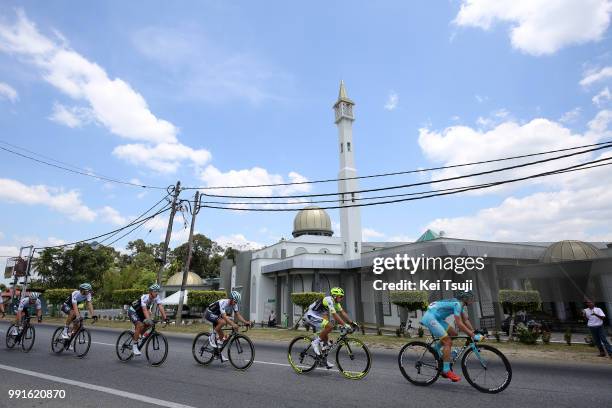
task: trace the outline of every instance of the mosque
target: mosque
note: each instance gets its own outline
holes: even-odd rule
[[[291,239],[283,240],[258,250],[238,252],[234,260],[226,259],[221,263],[221,288],[241,291],[243,298],[243,314],[256,321],[266,321],[272,309],[278,317],[286,314],[290,325],[300,317],[301,308],[291,303],[291,292],[329,292],[330,287],[339,286],[344,288],[346,294],[344,306],[356,320],[378,326],[396,326],[400,324],[400,310],[390,302],[388,290],[374,290],[372,282],[380,277],[372,272],[374,259],[406,254],[411,257],[483,257],[484,270],[459,275],[442,271],[419,271],[413,275],[400,271],[387,272],[385,277],[387,281],[418,280],[425,273],[436,279],[450,279],[461,282],[471,280],[479,301],[470,306],[470,317],[481,327],[499,325],[506,316],[496,297],[500,289],[535,289],[539,291],[543,302],[543,311],[561,322],[578,320],[583,300],[587,294],[605,310],[608,316],[612,315],[612,244],[601,242],[562,241],[554,243],[513,243],[478,241],[447,237],[443,234],[428,230],[415,242],[362,242],[360,207],[352,207],[359,195],[352,192],[359,190],[354,155],[356,146],[353,139],[354,103],[348,96],[345,86],[341,81],[338,98],[333,106],[338,134],[339,178],[338,186],[340,225],[340,236],[334,236],[330,219],[326,211],[315,206],[308,206],[298,212],[294,219]],[[453,296],[449,290],[430,291],[430,301]]]

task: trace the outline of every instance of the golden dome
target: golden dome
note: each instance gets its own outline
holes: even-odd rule
[[[600,251],[592,244],[580,241],[572,240],[567,240],[563,241],[560,241],[550,245],[543,254],[540,259],[540,262],[549,263],[579,260],[588,260],[600,257]]]
[[[333,232],[330,218],[326,211],[316,206],[308,206],[298,212],[298,213],[294,219],[294,223],[293,236],[296,237],[303,235],[315,235],[332,236]]]
[[[186,286],[199,286],[203,285],[203,281],[200,276],[193,272],[188,272],[187,280],[186,282]],[[183,277],[183,272],[178,272],[167,279],[166,286],[181,286]]]

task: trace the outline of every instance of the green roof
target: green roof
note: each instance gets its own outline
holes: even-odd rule
[[[434,240],[440,237],[440,235],[430,229],[429,229],[423,233],[417,240],[416,242],[422,242]]]

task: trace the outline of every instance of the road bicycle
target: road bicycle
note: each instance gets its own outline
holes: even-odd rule
[[[137,343],[137,348],[140,350],[144,349],[148,363],[152,366],[160,366],[166,360],[168,352],[168,342],[166,336],[156,330],[156,325],[162,321],[153,319],[153,324],[141,335]],[[120,361],[126,362],[134,357],[132,346],[133,342],[134,330],[126,330],[119,335],[116,344],[116,353]],[[167,322],[164,322],[163,328],[167,326]]]
[[[314,339],[314,336],[302,335],[294,338],[289,345],[288,352],[288,359],[291,366],[296,373],[301,374],[309,372],[313,370],[318,366],[324,366],[328,356],[336,348],[335,358],[338,370],[345,378],[358,380],[364,378],[369,372],[371,365],[371,355],[369,350],[363,342],[353,337],[347,337],[354,331],[342,328],[340,336],[335,343],[330,340],[329,346],[321,346],[321,355],[316,354],[311,344]]]
[[[234,328],[223,330],[226,331],[231,330],[228,337],[223,343],[221,347],[214,347],[210,345],[209,337],[210,333],[206,332],[199,333],[194,339],[192,347],[192,353],[194,358],[199,364],[206,365],[210,364],[215,358],[220,359],[223,351],[227,348],[228,359],[233,367],[239,370],[246,370],[253,364],[255,353],[253,342],[244,333],[248,331],[249,326],[242,326],[246,329],[241,331]]]
[[[499,393],[508,387],[512,378],[512,371],[510,363],[501,351],[489,345],[474,342],[469,336],[454,336],[450,339],[466,339],[465,344],[461,347],[452,348],[451,358],[452,356],[451,366],[460,361],[463,373],[468,383],[479,391],[486,393]],[[427,386],[432,384],[437,380],[441,373],[443,365],[442,356],[431,346],[440,339],[433,338],[429,343],[418,341],[410,342],[403,346],[398,356],[398,362],[401,373],[410,383],[421,386]],[[482,332],[475,331],[479,334],[486,335]]]
[[[91,335],[88,329],[83,326],[83,321],[91,319],[95,322],[97,317],[90,318],[88,317],[80,317],[73,320],[71,329],[69,326],[68,332],[72,333],[68,339],[61,338],[64,327],[58,327],[54,332],[51,341],[51,348],[54,353],[59,354],[72,348],[77,357],[82,358],[87,354],[91,346]]]
[[[21,324],[18,326],[13,323],[9,327],[6,333],[6,346],[10,349],[14,348],[17,344],[21,344],[22,350],[25,352],[29,352],[33,347],[35,339],[35,329],[30,322],[31,316],[23,316],[21,320]],[[16,327],[18,333],[13,333]]]

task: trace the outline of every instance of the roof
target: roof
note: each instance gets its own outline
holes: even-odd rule
[[[544,263],[551,263],[567,261],[584,260],[588,260],[600,258],[602,255],[599,249],[592,244],[586,242],[574,240],[564,240],[551,244],[541,256],[540,261]]]
[[[203,281],[201,277],[195,273],[190,271],[187,277],[186,286],[199,286],[203,285]],[[178,272],[170,277],[164,286],[182,286],[183,272]]]
[[[421,242],[433,240],[437,239],[441,237],[441,235],[435,232],[430,229],[429,229],[423,233],[417,240],[416,242]]]

